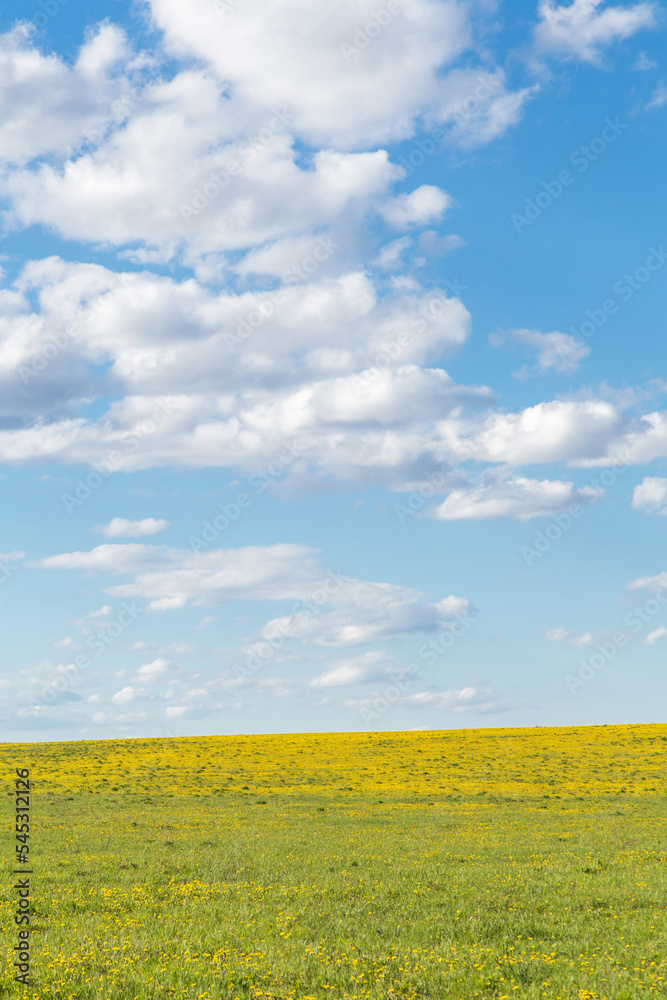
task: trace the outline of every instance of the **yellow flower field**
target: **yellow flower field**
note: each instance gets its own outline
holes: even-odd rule
[[[15,938],[11,833],[8,837],[1,910],[3,954],[0,995],[36,1000],[146,1000],[151,997],[190,1000],[397,998],[550,997],[565,1000],[619,1000],[667,994],[665,948],[667,725],[156,739],[0,746],[0,764],[7,793],[6,830],[13,824],[14,769],[30,767],[32,788],[31,853],[34,887],[30,987],[12,981]]]

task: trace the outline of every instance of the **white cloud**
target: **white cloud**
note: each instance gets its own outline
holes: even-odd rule
[[[131,450],[153,449],[166,429],[137,434],[137,422],[147,419],[158,403],[171,405],[173,413],[167,436],[171,437],[174,421],[197,420],[197,409],[201,420],[236,421],[239,407],[254,413],[253,424],[262,411],[303,388],[313,397],[323,391],[330,397],[340,384],[342,394],[361,404],[359,387],[335,381],[365,370],[374,358],[392,349],[383,365],[388,376],[448,353],[465,343],[471,318],[461,301],[434,290],[396,288],[381,297],[369,276],[360,270],[327,277],[315,275],[310,282],[286,286],[273,296],[266,292],[214,293],[193,281],[178,282],[147,273],[119,275],[97,265],[71,264],[54,258],[27,264],[13,291],[21,302],[0,317],[0,415],[18,416],[24,426],[29,413],[57,418],[44,427],[3,431],[5,460],[31,448],[35,457],[84,443],[87,435],[94,434],[99,456],[99,431],[105,427],[109,450],[129,451],[123,437],[140,437]],[[126,397],[111,406],[97,426],[78,419],[62,419],[63,411],[101,393]],[[41,307],[32,311],[27,297],[36,294]],[[103,377],[93,372],[100,364],[106,368]],[[38,360],[43,353],[53,359],[47,364]],[[76,336],[68,335],[69,324],[76,326]]]
[[[522,380],[532,374],[543,374],[550,370],[566,374],[574,374],[581,360],[590,354],[590,348],[571,335],[556,331],[546,333],[525,329],[518,329],[505,334],[492,334],[489,339],[492,346],[499,347],[509,342],[523,346],[536,353],[537,361],[533,370],[525,368],[513,374]]]
[[[153,563],[158,561],[165,562],[169,560],[169,550],[163,546],[148,547],[138,542],[128,544],[103,544],[91,550],[74,552],[48,557],[30,564],[34,568],[59,569],[79,569],[89,572],[129,572],[141,568],[148,554]],[[108,604],[90,614],[86,617],[100,617],[108,615],[112,609]]]
[[[658,412],[632,419],[607,399],[547,401],[514,413],[494,412],[489,389],[456,385],[443,369],[425,366],[465,342],[471,317],[458,299],[423,292],[401,281],[383,298],[367,275],[359,272],[285,288],[280,308],[267,307],[266,293],[213,294],[194,281],[178,283],[149,274],[128,274],[121,285],[107,269],[91,265],[71,265],[55,259],[29,264],[15,288],[20,297],[37,291],[42,309],[33,313],[27,305],[0,319],[0,414],[21,415],[22,427],[0,429],[0,462],[108,463],[115,453],[114,469],[126,471],[163,465],[257,469],[299,441],[300,454],[284,466],[293,494],[329,483],[356,486],[384,485],[397,491],[443,462],[468,458],[507,465],[560,461],[583,466],[647,462],[667,454],[667,414]],[[26,392],[15,375],[56,336],[64,320],[78,320],[81,329],[37,378],[33,370]],[[95,421],[61,415],[65,405],[72,408],[100,392],[122,397]],[[28,423],[26,409],[52,415],[50,422]],[[104,377],[87,369],[105,367]]]
[[[203,274],[221,277],[232,263],[225,254],[245,247],[262,254],[268,241],[299,243],[322,227],[354,224],[388,195],[392,183],[405,174],[377,144],[412,136],[448,114],[451,137],[475,143],[489,142],[517,120],[529,92],[506,93],[502,70],[448,70],[453,59],[472,43],[466,7],[451,0],[416,0],[396,14],[359,58],[347,63],[340,49],[376,11],[372,0],[355,0],[337,8],[304,0],[269,0],[259,17],[248,3],[221,22],[211,0],[193,0],[186,15],[172,0],[153,0],[153,14],[164,31],[167,48],[186,59],[168,80],[138,72],[165,63],[161,48],[132,57],[121,30],[106,24],[81,50],[73,68],[30,47],[24,31],[0,37],[0,66],[6,61],[0,106],[5,112],[2,150],[18,165],[2,179],[2,188],[11,203],[6,217],[11,226],[46,225],[68,239],[116,245],[122,258],[145,264],[160,264],[177,257]],[[437,188],[425,186],[384,206],[399,226],[440,216],[444,205]],[[304,160],[295,146],[303,138],[315,151]],[[27,162],[49,152],[49,161]],[[140,80],[137,90],[130,87],[129,78]]]
[[[658,628],[650,632],[645,638],[643,642],[644,645],[653,645],[655,642],[664,637],[667,636],[667,629],[663,626],[659,626]]]
[[[574,0],[570,5],[558,6],[550,0],[540,0],[538,11],[540,20],[535,30],[535,40],[539,50],[576,58],[593,63],[599,63],[602,48],[618,40],[630,37],[641,29],[653,27],[656,23],[657,7],[652,3],[643,2],[628,6],[603,6],[603,0]]]
[[[544,638],[549,642],[564,642],[573,649],[581,649],[590,645],[595,641],[595,637],[590,633],[575,633],[570,630],[561,627],[554,629],[544,631]]]
[[[115,693],[111,699],[112,703],[116,705],[123,705],[128,704],[138,698],[143,698],[148,692],[144,689],[140,689],[130,686],[126,686]]]
[[[443,503],[432,510],[430,516],[440,520],[511,518],[524,521],[565,511],[573,504],[583,505],[596,502],[604,492],[590,487],[575,489],[573,483],[556,480],[536,480],[519,477],[507,479],[452,491]]]
[[[632,507],[637,510],[642,510],[648,514],[667,515],[667,479],[656,477],[645,477],[640,484],[634,488],[632,499]]]
[[[525,105],[540,90],[538,85],[515,91],[506,91],[505,73],[500,69],[490,73],[480,70],[454,69],[443,82],[443,98],[440,108],[434,116],[434,120],[450,127],[450,139],[465,149],[472,149],[494,141],[519,122]]]
[[[142,665],[138,670],[135,678],[138,683],[150,683],[155,681],[164,679],[173,669],[173,665],[171,661],[163,658],[158,658],[153,661]]]
[[[91,618],[93,619],[106,617],[112,613],[112,609],[110,605],[104,605],[101,607],[93,611],[89,612],[86,616],[86,618]]]
[[[36,568],[82,570],[89,573],[103,572],[131,576],[134,582],[108,588],[107,593],[119,598],[142,598],[149,601],[148,610],[165,610],[182,608],[190,601],[196,605],[214,605],[240,599],[269,600],[301,599],[308,596],[316,586],[321,585],[324,574],[318,569],[314,550],[299,545],[283,544],[201,552],[130,543],[101,545],[87,552],[79,551],[49,557],[32,564]]]
[[[26,552],[20,551],[11,551],[13,552],[0,553],[0,564],[7,566],[9,563],[18,561],[24,558]]]
[[[481,430],[475,434],[471,447],[471,455],[478,459],[517,465],[557,461],[568,461],[575,465],[610,464],[628,454],[628,439],[633,436],[643,443],[650,433],[648,416],[633,423],[612,404],[603,400],[590,399],[585,401],[561,400],[542,402],[516,413],[494,414],[487,417]],[[667,447],[667,432],[664,441]]]
[[[138,537],[160,533],[170,526],[169,522],[163,519],[156,519],[151,517],[140,520],[130,520],[116,516],[108,524],[98,525],[92,530],[101,533],[110,538],[131,537]]]
[[[449,709],[457,713],[461,713],[470,711],[482,713],[497,711],[502,707],[495,696],[492,688],[481,689],[474,686],[467,686],[458,690],[451,690],[439,693],[431,692],[419,692],[405,697],[405,704],[417,707],[431,707],[441,709]]]
[[[662,572],[652,576],[647,576],[634,579],[628,583],[628,589],[647,589],[657,591],[667,587],[667,572]]]
[[[21,25],[0,36],[0,161],[21,165],[36,157],[51,154],[68,155],[101,121],[118,119],[118,112],[114,113],[114,102],[125,96],[130,89],[128,81],[113,71],[119,62],[126,65],[129,56],[126,39],[121,29],[109,24],[101,25],[81,49],[74,65],[70,67],[55,55],[42,55],[30,42],[29,32]]]
[[[385,202],[380,209],[381,214],[388,223],[396,228],[404,228],[413,224],[424,225],[435,219],[440,218],[451,204],[451,197],[435,185],[423,185],[410,193],[397,196]]]
[[[238,97],[252,107],[268,110],[284,106],[294,117],[294,133],[316,145],[343,148],[404,138],[412,134],[415,120],[426,106],[436,106],[442,89],[442,69],[470,44],[471,35],[465,6],[458,3],[421,0],[402,6],[379,31],[373,0],[353,0],[349,4],[332,6],[318,0],[267,0],[260,10],[244,2],[220,18],[209,0],[193,0],[186,10],[174,0],[152,0],[152,12],[158,24],[165,32],[167,44],[178,54],[194,55],[207,61],[221,79],[230,83]]]
[[[337,660],[330,664],[324,672],[309,682],[311,687],[332,687],[365,683],[380,679],[395,668],[392,660],[381,650],[373,650],[359,656],[345,659]]]
[[[658,62],[652,58],[647,56],[646,52],[642,51],[639,54],[633,66],[633,69],[644,72],[658,67]]]
[[[147,718],[147,712],[139,712],[115,715],[101,711],[94,714],[91,721],[97,725],[108,725],[114,727],[120,726],[124,728],[131,725],[145,722]]]
[[[667,415],[631,419],[607,401],[552,401],[515,413],[495,413],[490,389],[457,385],[437,363],[467,340],[471,317],[459,299],[439,296],[438,307],[412,276],[374,281],[363,266],[356,227],[378,211],[394,226],[422,225],[446,211],[450,197],[432,184],[395,197],[391,187],[404,173],[376,143],[418,134],[426,155],[437,147],[425,132],[440,123],[452,142],[486,142],[516,120],[533,90],[510,93],[501,69],[452,68],[453,60],[473,44],[467,10],[451,1],[415,0],[347,64],[340,45],[359,32],[375,9],[370,0],[335,7],[303,0],[269,0],[261,15],[245,2],[220,19],[211,0],[197,0],[186,12],[172,0],[154,0],[153,14],[170,52],[186,59],[159,79],[160,49],[134,57],[121,32],[104,25],[70,66],[29,46],[25,32],[4,36],[9,121],[14,81],[27,80],[35,117],[31,125],[12,124],[18,168],[3,175],[12,225],[44,224],[69,238],[116,246],[125,257],[149,265],[175,260],[195,268],[198,277],[185,280],[50,259],[30,262],[11,288],[0,293],[0,419],[0,462],[108,463],[116,452],[115,471],[161,466],[253,468],[268,463],[298,439],[301,449],[273,488],[286,496],[314,489],[384,485],[397,492],[445,462],[467,458],[511,464],[550,461],[604,465],[624,450],[635,460],[667,452]],[[392,268],[409,245],[434,256],[460,246],[460,238],[426,232],[413,241],[369,248],[379,267]],[[564,361],[554,339],[567,334],[530,334],[540,370],[568,367],[586,351]],[[283,278],[279,302],[257,288],[256,275]],[[116,400],[98,418],[82,417],[82,406],[102,397]],[[168,592],[152,598],[154,609],[180,607],[188,596]],[[460,497],[480,517],[499,497]],[[111,104],[129,91],[129,78],[140,80],[139,90],[123,108]],[[504,485],[507,516],[521,516],[523,500],[512,499]],[[102,126],[82,144],[94,106]],[[312,256],[316,271],[283,277]],[[123,537],[117,518],[103,529],[108,537]],[[220,179],[232,157],[240,168]],[[332,248],[321,262],[312,248]],[[144,534],[126,522],[126,537]]]
[[[492,688],[483,689],[470,685],[462,688],[440,692],[427,691],[407,694],[391,703],[395,705],[417,708],[430,708],[438,710],[449,710],[458,714],[468,712],[485,713],[503,711],[506,706],[496,697]],[[377,702],[377,696],[355,699],[350,699],[345,702],[345,707],[352,709],[367,709],[372,710]]]
[[[580,649],[589,646],[594,640],[594,636],[590,633],[583,633],[583,634],[575,636],[568,640],[568,644],[575,649]]]
[[[571,634],[569,630],[561,627],[545,631],[545,639],[550,642],[558,642],[563,640]]]
[[[90,242],[105,241],[116,245],[143,244],[159,250],[162,258],[178,254],[192,267],[211,254],[224,267],[226,252],[251,248],[297,231],[313,236],[314,231],[342,220],[363,219],[375,197],[384,196],[401,173],[384,150],[346,154],[327,149],[316,152],[308,166],[301,168],[288,133],[276,134],[270,143],[257,147],[253,155],[242,151],[254,149],[243,135],[215,139],[215,130],[228,118],[222,97],[214,119],[193,124],[179,89],[176,109],[153,107],[148,99],[123,130],[112,134],[102,148],[86,152],[57,169],[50,164],[12,173],[4,183],[12,202],[11,220],[23,226],[41,223],[53,228],[64,238]],[[208,108],[210,103],[206,95],[192,95],[192,103]],[[136,250],[130,259],[153,261]],[[302,255],[289,262],[298,266]],[[204,80],[199,90],[212,84]]]
[[[179,609],[187,604],[214,605],[237,600],[297,601],[291,614],[273,619],[262,628],[260,638],[267,641],[278,636],[305,640],[319,646],[352,646],[372,641],[449,628],[460,617],[470,615],[473,610],[467,599],[451,595],[436,603],[422,602],[420,592],[399,586],[347,578],[335,573],[326,573],[318,566],[315,550],[303,546],[283,544],[197,552],[130,543],[125,545],[102,545],[88,552],[65,553],[32,563],[33,568],[68,569],[129,575],[131,582],[109,587],[107,592],[118,598],[140,598],[148,601],[148,610]]]
[[[261,629],[260,638],[270,641],[286,635],[319,646],[335,648],[350,647],[395,638],[403,638],[422,632],[444,631],[450,629],[457,619],[472,617],[476,611],[467,599],[451,595],[436,603],[422,602],[418,591],[385,583],[377,583],[348,579],[342,586],[331,594],[330,601],[335,610],[314,614],[303,611],[273,619]]]
[[[447,255],[467,244],[465,240],[456,234],[449,234],[443,237],[438,236],[434,230],[427,230],[419,234],[417,242],[417,246],[420,251],[428,256],[433,256],[437,257]]]
[[[158,654],[159,657],[186,656],[196,652],[197,647],[189,643],[182,642],[160,643],[152,643],[139,640],[129,647],[131,652],[149,653]]]
[[[203,719],[213,711],[213,707],[209,706],[170,706],[165,709],[164,715],[166,719],[185,721],[191,721]],[[233,705],[234,709],[241,706]]]
[[[660,82],[653,92],[649,101],[646,106],[647,110],[663,107],[667,102],[667,87],[664,83]]]
[[[200,630],[204,628],[208,625],[218,620],[217,616],[209,615],[205,615],[198,624],[194,627],[194,631]]]
[[[412,238],[408,236],[404,236],[394,240],[383,246],[378,256],[373,263],[377,267],[385,269],[391,269],[404,265],[401,256],[404,250],[411,246],[413,242]]]
[[[53,644],[54,648],[65,648],[70,647],[75,645],[75,642],[69,637],[64,637],[64,638],[54,642]]]

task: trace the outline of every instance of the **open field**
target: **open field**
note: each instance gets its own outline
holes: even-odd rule
[[[163,1000],[403,998],[613,998],[619,1000],[667,995],[666,912],[667,725],[193,738],[0,746],[7,831],[0,917],[3,949],[0,995],[35,1000]],[[33,986],[13,983],[10,952],[16,940],[12,883],[14,768],[30,767],[33,787],[31,858],[35,890]]]

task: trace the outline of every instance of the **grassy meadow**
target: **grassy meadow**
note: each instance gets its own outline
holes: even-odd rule
[[[39,1000],[226,1000],[254,998],[277,1000],[540,998],[625,1000],[667,996],[667,800],[667,725],[222,737],[0,745],[6,837],[1,897],[2,957],[0,996]],[[14,768],[29,767],[32,773],[33,985],[14,983],[11,952],[15,942],[13,883]]]

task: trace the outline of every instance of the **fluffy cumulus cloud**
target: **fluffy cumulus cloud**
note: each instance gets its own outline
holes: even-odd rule
[[[489,389],[456,385],[443,369],[425,365],[465,343],[471,318],[459,298],[402,284],[381,297],[368,274],[355,272],[289,284],[279,292],[213,293],[192,280],[179,282],[145,272],[118,276],[98,265],[71,264],[52,258],[30,264],[0,302],[1,400],[0,458],[5,462],[41,461],[98,463],[114,455],[114,471],[162,465],[252,467],[270,460],[298,439],[301,450],[285,471],[303,483],[333,475],[357,484],[382,483],[393,488],[447,460],[467,459],[512,465],[556,461],[585,465],[648,461],[667,453],[667,416],[659,412],[632,419],[607,400],[554,400],[514,413],[493,413]],[[101,394],[119,397],[96,422],[68,415],[84,400]]]
[[[632,5],[605,6],[603,0],[575,0],[570,4],[559,6],[550,0],[541,0],[538,10],[539,21],[535,31],[535,40],[539,50],[575,58],[594,63],[599,62],[603,48],[613,42],[630,37],[639,30],[651,27],[656,23],[657,7],[654,3],[642,2]]]
[[[57,408],[108,389],[138,397],[169,393],[192,395],[215,392],[222,397],[237,387],[278,389],[331,376],[346,376],[369,368],[375,360],[389,371],[449,354],[465,342],[471,318],[460,300],[436,289],[427,291],[414,284],[381,297],[372,279],[362,271],[355,271],[287,286],[277,292],[214,293],[191,281],[178,282],[147,273],[118,275],[97,265],[76,265],[52,258],[28,265],[15,286],[13,297],[0,302],[0,332],[5,346],[0,373],[6,387],[5,411],[24,412],[30,405]],[[27,304],[27,296],[37,295],[41,306],[36,312]],[[96,378],[89,369],[103,365],[107,371]]]
[[[49,154],[65,156],[72,155],[101,122],[116,123],[122,120],[125,97],[131,86],[127,73],[130,61],[127,41],[122,31],[113,25],[106,24],[98,28],[80,50],[74,65],[67,65],[55,55],[45,55],[33,46],[28,28],[20,26],[0,36],[0,160],[6,165],[22,166],[35,158]]]
[[[658,477],[645,477],[639,485],[634,488],[632,499],[632,508],[649,514],[667,515],[667,479]]]
[[[288,284],[276,292],[212,292],[193,280],[177,281],[147,272],[117,275],[102,266],[51,259],[28,264],[14,286],[0,297],[0,460],[6,463],[46,461],[105,465],[115,471],[170,465],[255,468],[291,451],[284,472],[302,487],[327,479],[357,485],[384,484],[396,490],[446,461],[472,460],[513,465],[563,461],[576,465],[639,464],[667,454],[667,415],[661,411],[631,418],[609,400],[553,400],[512,413],[494,412],[492,392],[483,386],[458,386],[444,369],[428,363],[460,348],[467,338],[471,318],[459,298],[402,281],[382,296],[368,273],[357,271]],[[80,404],[98,395],[117,397],[97,421],[73,415]]]
[[[664,412],[648,414],[639,418],[630,418],[621,408],[606,400],[590,398],[581,400],[566,399],[543,402],[513,413],[492,413],[486,418],[482,427],[474,433],[468,454],[480,460],[518,465],[556,461],[564,461],[576,466],[638,464],[667,453],[667,416]]]
[[[562,512],[575,503],[579,505],[593,503],[602,496],[603,491],[590,487],[575,489],[573,483],[556,480],[533,480],[516,476],[508,479],[451,491],[446,500],[432,511],[432,516],[439,520],[511,518],[521,521]]]
[[[437,120],[446,122],[442,136],[488,143],[517,121],[528,91],[508,92],[502,70],[459,69],[451,63],[475,47],[466,6],[451,0],[418,0],[391,13],[366,0],[335,7],[303,0],[273,0],[258,13],[246,3],[224,16],[224,0],[195,0],[186,13],[175,3],[154,0],[151,12],[164,34],[156,52],[133,53],[120,29],[105,23],[83,47],[73,66],[36,50],[25,28],[0,37],[0,61],[4,61],[0,101],[5,110],[1,154],[15,167],[4,175],[0,187],[10,203],[5,217],[11,226],[47,225],[66,238],[118,246],[122,255],[140,263],[162,263],[175,257],[222,282],[234,252],[255,249],[272,240],[293,240],[326,226],[349,225],[380,208],[392,225],[416,225],[441,216],[449,198],[428,184],[397,198],[388,197],[391,185],[405,175],[405,168],[392,163],[383,144],[417,134]],[[183,57],[171,74],[164,71],[165,57]],[[313,147],[305,161],[297,147],[301,140]]]
[[[160,657],[150,662],[142,665],[137,672],[136,680],[145,683],[149,683],[167,678],[170,674],[173,668],[173,664],[168,660]]]
[[[160,466],[236,468],[251,472],[278,460],[283,472],[272,480],[285,497],[314,489],[382,485],[399,492],[421,481],[446,461],[511,466],[559,461],[582,465],[648,461],[667,452],[667,414],[631,418],[608,400],[552,400],[512,413],[500,412],[487,386],[457,384],[443,366],[468,339],[472,318],[458,295],[423,286],[403,268],[408,254],[438,256],[462,246],[462,238],[433,229],[453,203],[441,187],[411,181],[407,167],[448,143],[473,146],[493,141],[517,121],[536,87],[514,90],[477,39],[479,17],[457,0],[425,0],[384,6],[365,0],[335,6],[309,0],[268,0],[260,13],[248,2],[151,0],[156,48],[137,52],[113,23],[97,27],[71,61],[41,52],[25,26],[0,37],[0,153],[6,162],[0,178],[7,227],[45,226],[64,237],[113,250],[141,271],[49,258],[29,262],[11,285],[0,291],[0,463],[93,464],[105,475]],[[517,477],[475,489],[445,487],[437,517],[534,516],[581,497],[570,483]],[[571,8],[540,7],[539,45],[554,52],[577,36],[586,59],[606,42],[652,22],[646,4],[601,9],[589,0],[577,0]],[[511,338],[536,354],[535,373],[572,371],[588,350],[564,333],[523,330]],[[101,529],[110,539],[156,532],[163,522],[114,520]],[[400,163],[385,146],[396,140],[411,140]],[[179,264],[179,279],[154,270],[164,263]],[[88,419],[89,403],[113,401]]]
[[[117,691],[112,697],[111,702],[115,705],[126,705],[138,699],[146,698],[148,692],[144,689],[135,688],[129,685]]]
[[[107,140],[103,148],[86,151],[60,169],[45,163],[35,170],[15,172],[5,182],[12,205],[11,222],[23,226],[40,223],[53,228],[65,238],[93,242],[100,240],[131,248],[123,253],[138,262],[161,262],[177,255],[190,265],[211,254],[224,265],[226,254],[260,245],[299,230],[309,233],[355,215],[361,219],[401,176],[401,170],[390,163],[385,150],[362,153],[317,152],[307,169],[300,168],[290,135],[273,125],[273,139],[262,144],[243,134],[211,148],[208,121],[197,131],[177,109],[156,122],[139,121],[151,115],[151,104],[145,103],[124,129]],[[191,99],[196,108],[206,104],[205,95],[194,93]],[[183,118],[182,127],[175,127],[173,119]],[[219,118],[224,121],[224,107],[218,108]],[[290,263],[299,266],[299,257]]]
[[[409,194],[400,195],[386,202],[380,209],[382,215],[389,224],[399,229],[411,225],[424,225],[442,216],[452,201],[446,193],[436,186],[423,185]]]
[[[284,105],[294,117],[294,131],[312,144],[354,147],[370,142],[381,143],[410,136],[425,107],[436,106],[442,89],[441,72],[471,44],[471,29],[465,5],[447,0],[417,0],[410,4],[384,4],[361,0],[334,7],[309,0],[269,0],[260,10],[247,3],[232,4],[223,0],[195,0],[187,9],[172,0],[152,0],[153,17],[165,33],[166,44],[178,55],[195,55],[211,66],[219,79],[231,85],[236,93],[250,105],[268,112]]]
[[[380,296],[367,274],[356,272],[284,287],[279,293],[211,293],[192,281],[178,283],[146,273],[119,277],[95,265],[71,265],[54,258],[27,266],[0,321],[4,350],[0,367],[5,428],[0,430],[0,456],[5,460],[111,463],[115,471],[163,464],[253,466],[267,462],[298,439],[304,452],[299,462],[293,448],[291,473],[334,460],[339,466],[368,467],[367,452],[380,480],[414,453],[415,440],[422,439],[422,459],[438,445],[437,423],[466,402],[473,407],[491,396],[487,389],[457,386],[443,369],[422,367],[426,361],[452,352],[466,340],[470,318],[461,301],[436,290],[426,292],[415,285]],[[97,422],[68,416],[82,401],[101,393],[119,397]],[[37,293],[41,307],[35,312],[25,297]]]

